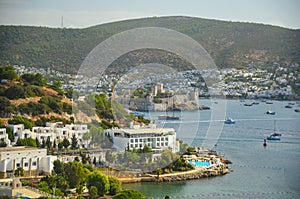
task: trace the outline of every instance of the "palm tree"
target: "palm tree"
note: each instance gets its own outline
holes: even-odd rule
[[[17,176],[24,176],[24,169],[21,167],[19,167],[15,170],[14,175]]]

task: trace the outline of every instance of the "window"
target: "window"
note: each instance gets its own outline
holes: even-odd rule
[[[17,162],[16,167],[20,167],[20,163],[18,163]]]
[[[168,146],[168,142],[165,142],[165,146]]]
[[[157,141],[160,141],[160,138],[157,138]]]
[[[133,148],[133,144],[130,144],[130,148]]]
[[[166,137],[165,140],[168,141],[168,137]]]
[[[130,139],[130,142],[133,143],[135,141],[132,139]]]
[[[164,143],[161,143],[161,146],[164,146]]]
[[[138,144],[135,144],[135,148],[139,147],[138,146]]]
[[[164,138],[161,138],[161,141],[164,141]]]
[[[36,166],[37,164],[37,162],[32,162],[32,166]]]
[[[23,165],[26,167],[28,167],[28,163],[27,162]]]
[[[144,146],[141,144],[138,146],[141,148]]]
[[[139,141],[142,142],[143,141],[140,137]]]
[[[148,140],[149,143],[151,141],[149,137]]]
[[[157,146],[160,146],[160,143],[157,143]]]
[[[138,142],[138,139],[135,139],[135,142]]]

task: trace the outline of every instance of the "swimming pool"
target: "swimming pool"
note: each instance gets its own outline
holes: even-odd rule
[[[189,161],[190,164],[197,166],[210,166],[210,163],[209,162],[201,161]]]

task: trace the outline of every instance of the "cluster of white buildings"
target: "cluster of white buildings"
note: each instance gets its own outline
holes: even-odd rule
[[[59,143],[66,138],[71,142],[71,138],[75,135],[77,139],[79,149],[80,148],[85,148],[90,143],[91,139],[84,139],[84,134],[89,131],[87,124],[69,124],[65,125],[60,122],[52,123],[48,122],[45,127],[41,126],[36,126],[31,129],[25,129],[23,124],[9,124],[8,127],[11,128],[15,139],[11,142],[8,138],[7,131],[6,133],[6,128],[0,128],[0,140],[5,141],[8,147],[15,144],[19,138],[23,139],[26,138],[30,138],[37,139],[41,143],[49,138],[51,142]]]

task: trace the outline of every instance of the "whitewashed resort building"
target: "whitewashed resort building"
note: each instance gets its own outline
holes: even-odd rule
[[[153,123],[152,125],[141,127],[137,125],[131,125],[131,128],[126,129],[120,128],[115,128],[109,129],[104,131],[105,136],[110,137],[113,143],[113,147],[117,149],[122,151],[136,149],[143,149],[145,145],[152,149],[155,152],[160,152],[166,149],[170,149],[175,152],[179,151],[179,143],[176,139],[176,131],[172,128],[157,128]]]
[[[47,149],[44,149],[32,147],[5,147],[0,149],[0,179],[8,178],[13,176],[16,169],[20,167],[24,169],[24,176],[37,176],[40,174],[50,174],[53,169],[53,163],[57,158],[57,156],[47,155]]]

